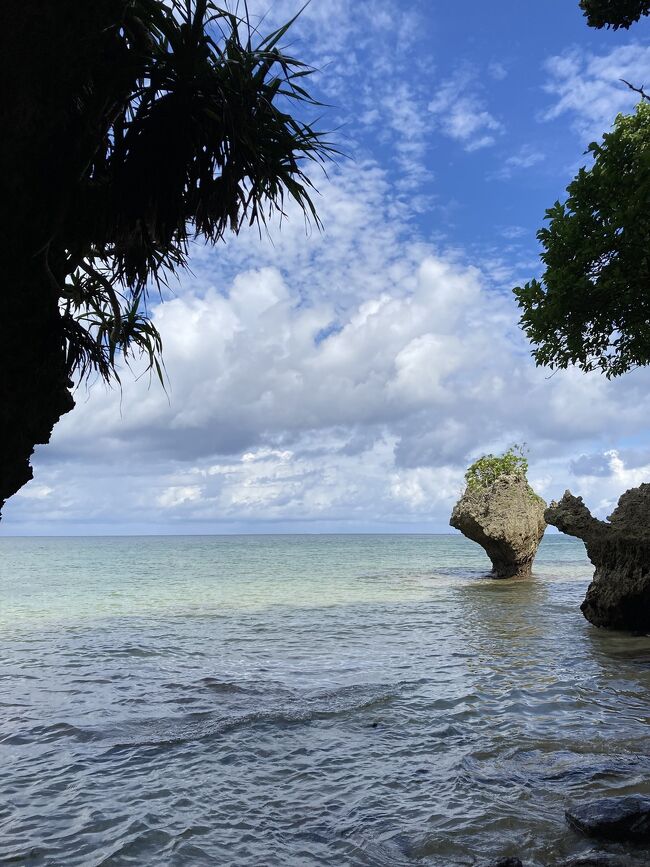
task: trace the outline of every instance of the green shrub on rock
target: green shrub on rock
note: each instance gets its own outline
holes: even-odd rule
[[[503,476],[513,476],[526,479],[528,468],[528,462],[524,445],[514,444],[501,455],[488,454],[481,457],[472,464],[465,473],[465,479],[469,490],[477,490],[486,488]]]

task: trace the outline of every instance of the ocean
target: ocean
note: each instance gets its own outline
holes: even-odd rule
[[[485,577],[489,564],[481,549],[458,535],[268,535],[256,536],[0,538],[0,864],[100,867],[130,865],[240,865],[244,867],[471,865],[516,854],[530,867],[545,867],[593,850],[622,853],[616,844],[595,846],[565,825],[564,808],[571,802],[612,794],[650,792],[650,638],[605,632],[589,625],[578,610],[593,571],[581,542],[557,535],[544,538],[531,580],[496,581]],[[630,866],[650,864],[650,850],[625,849]]]

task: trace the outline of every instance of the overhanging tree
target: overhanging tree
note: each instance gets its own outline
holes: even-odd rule
[[[538,232],[545,270],[541,280],[534,280],[513,290],[522,310],[521,324],[535,348],[533,354],[538,364],[556,368],[578,365],[584,371],[599,369],[609,377],[619,375],[636,366],[650,363],[650,103],[641,102],[632,116],[618,115],[611,133],[604,135],[602,143],[593,143],[588,147],[594,159],[590,168],[582,168],[567,189],[568,196],[565,202],[557,202],[545,213],[550,224]]]
[[[561,369],[575,364],[585,372],[599,370],[609,378],[650,363],[650,102],[643,87],[624,82],[642,97],[634,115],[618,115],[611,132],[604,135],[602,143],[592,142],[588,148],[594,163],[588,168],[582,168],[567,189],[568,197],[545,212],[549,224],[536,234],[542,245],[542,261],[546,269],[541,277],[513,290],[522,311],[520,323],[534,347],[533,356],[538,364]],[[650,0],[580,0],[590,27],[626,28],[650,11]]]
[[[48,442],[54,423],[74,406],[71,390],[74,382],[96,374],[107,381],[118,380],[117,359],[143,355],[150,369],[161,377],[160,338],[147,313],[147,295],[186,265],[189,239],[198,236],[212,243],[245,224],[262,224],[291,197],[307,216],[318,223],[305,162],[324,162],[334,151],[319,131],[292,114],[292,104],[317,105],[303,85],[312,70],[278,48],[288,25],[262,39],[243,21],[209,0],[27,0],[0,9],[0,75],[5,85],[1,107],[0,180],[3,208],[0,236],[4,284],[0,290],[0,505],[33,476],[29,461],[35,444]]]
[[[589,26],[600,28],[606,27],[611,29],[628,28],[643,16],[650,14],[650,0],[581,0],[580,5],[587,19]]]

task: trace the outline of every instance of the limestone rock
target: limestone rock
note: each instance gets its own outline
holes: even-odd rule
[[[544,511],[546,503],[533,492],[524,477],[515,475],[506,475],[497,479],[485,488],[468,488],[453,509],[450,525],[459,530],[468,538],[482,546],[492,562],[494,576],[499,578],[524,577],[530,575],[532,563],[545,530]]]
[[[566,533],[580,538],[585,544],[589,558],[595,567],[594,576],[581,607],[584,616],[594,625],[616,629],[645,632],[650,630],[650,484],[643,485],[629,490],[621,496],[617,507],[607,521],[600,521],[592,516],[580,497],[575,497],[567,490],[560,502],[553,502],[545,513],[546,521]]]
[[[576,806],[566,811],[565,816],[569,825],[587,836],[631,842],[645,842],[650,840],[650,798],[638,795],[618,797],[608,797]]]

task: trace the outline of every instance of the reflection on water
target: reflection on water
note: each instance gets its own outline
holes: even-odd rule
[[[0,653],[0,758],[0,863],[32,865],[400,865],[465,865],[517,853],[531,866],[551,865],[592,848],[566,827],[562,812],[570,799],[650,790],[647,727],[650,709],[650,639],[599,632],[584,621],[578,607],[592,573],[581,543],[558,537],[545,539],[532,580],[495,582],[484,578],[488,563],[481,550],[459,537],[328,537],[1,540],[0,545]],[[648,852],[636,848],[624,855],[630,865],[648,864]]]

